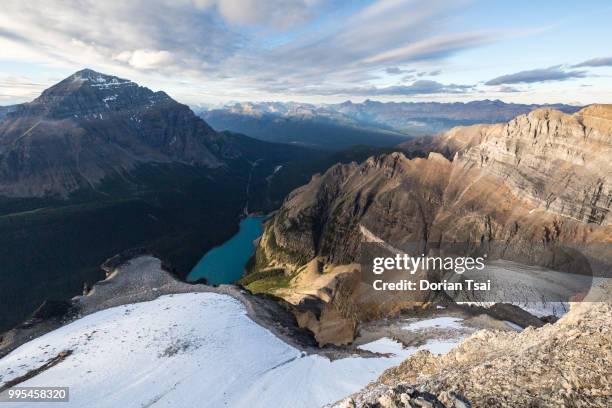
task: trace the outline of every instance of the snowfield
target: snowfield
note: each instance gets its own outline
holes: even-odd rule
[[[376,352],[394,354],[389,357],[370,358],[354,357],[331,361],[319,355],[306,355],[285,343],[249,318],[242,303],[229,296],[212,293],[188,293],[163,296],[153,301],[119,306],[89,315],[23,345],[0,361],[0,385],[39,367],[66,349],[73,353],[56,365],[19,385],[24,386],[70,386],[70,402],[59,404],[63,407],[290,407],[317,407],[340,399],[357,391],[380,375],[383,370],[398,364],[418,348],[403,349],[397,342],[384,338],[361,347]],[[421,347],[436,352],[446,352],[458,342],[441,342],[431,341]],[[37,407],[57,407],[58,403],[36,403]],[[13,407],[33,406],[26,403],[11,403]]]

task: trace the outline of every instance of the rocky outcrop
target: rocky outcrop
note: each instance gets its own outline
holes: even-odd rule
[[[408,160],[401,152],[388,155],[370,158],[362,164],[337,165],[321,176],[315,176],[309,184],[292,192],[274,218],[267,231],[274,238],[275,246],[269,251],[284,262],[298,264],[319,255],[325,257],[326,261],[333,264],[346,264],[357,260],[362,238],[359,227],[365,226],[376,235],[384,238],[397,236],[408,242],[425,238],[443,201],[444,192],[452,168],[451,162],[434,153],[427,159]]]
[[[361,394],[347,398],[342,401],[330,406],[333,408],[472,408],[472,404],[464,397],[452,391],[443,391],[437,396],[429,392],[423,391],[407,383],[402,382],[393,386],[389,386],[382,384],[370,387]]]
[[[466,406],[481,407],[610,407],[612,388],[608,369],[612,364],[612,305],[609,301],[611,293],[608,285],[602,302],[591,301],[572,304],[571,311],[554,324],[535,329],[529,328],[521,332],[478,331],[446,355],[436,356],[426,351],[421,351],[410,357],[399,366],[388,370],[375,382],[362,391],[335,406],[369,407],[374,406],[395,406],[382,404],[381,400],[400,400],[407,389],[419,391],[436,398],[445,405],[424,405],[431,406],[462,407]],[[397,407],[424,406],[395,403]]]
[[[427,159],[409,159],[400,153],[372,157],[360,164],[354,163],[334,166],[324,174],[313,177],[310,183],[292,192],[274,217],[267,225],[257,253],[259,267],[285,268],[289,275],[299,275],[299,269],[316,256],[325,265],[344,265],[359,262],[363,241],[378,239],[398,248],[415,242],[426,248],[446,243],[469,243],[483,248],[496,257],[558,269],[594,273],[577,259],[585,255],[608,266],[612,263],[607,245],[612,241],[612,179],[612,134],[609,123],[612,105],[595,105],[571,115],[549,109],[533,111],[504,124],[484,125],[456,128],[441,136],[436,143],[437,150],[452,154],[452,161],[433,151]]]

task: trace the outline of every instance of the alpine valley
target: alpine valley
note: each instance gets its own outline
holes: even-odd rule
[[[324,170],[338,161],[363,160],[374,151],[367,147],[331,153],[291,145],[267,143],[239,134],[215,131],[186,106],[177,102],[163,92],[154,92],[131,81],[85,69],[74,74],[48,89],[32,102],[3,108],[0,112],[0,283],[0,330],[8,329],[26,318],[46,300],[63,300],[79,294],[104,276],[99,267],[104,260],[127,249],[144,248],[168,261],[177,275],[184,277],[208,249],[225,241],[237,231],[239,219],[246,212],[267,211],[276,207],[288,192],[307,181],[313,173]]]
[[[526,105],[489,101],[450,104],[363,102],[318,106],[305,104],[249,103],[195,113],[163,92],[155,92],[128,80],[85,69],[52,86],[31,102],[0,108],[0,399],[11,387],[69,386],[69,407],[229,406],[234,407],[528,407],[610,407],[612,352],[610,269],[612,265],[612,105]],[[413,299],[369,290],[361,257],[372,244],[394,253],[439,254],[458,244],[471,255],[486,253],[492,270],[507,278],[520,298],[557,274],[588,279],[588,288],[565,301],[458,301],[449,294],[425,288]],[[186,277],[205,253],[235,237],[242,219],[264,220],[262,237],[234,240],[253,251],[240,281],[217,285]],[[225,250],[213,264],[222,269],[222,256],[238,256],[238,250]]]

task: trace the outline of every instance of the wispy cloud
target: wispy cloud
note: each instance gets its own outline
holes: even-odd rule
[[[523,62],[517,60],[518,72],[471,85],[482,78],[492,78],[495,62],[481,57],[491,49],[499,55],[506,55],[503,46],[521,36],[536,37],[544,32],[510,22],[499,24],[483,19],[477,0],[366,0],[355,2],[336,0],[45,0],[2,0],[0,16],[0,58],[10,66],[6,73],[22,74],[19,64],[28,64],[28,75],[38,70],[37,82],[49,72],[65,74],[87,67],[128,78],[157,89],[164,89],[187,102],[205,99],[289,98],[295,95],[308,95],[313,101],[317,95],[394,96],[437,95],[467,95],[471,92],[503,92],[499,86],[565,80],[588,75],[580,67],[609,66],[611,58],[598,58],[573,66],[558,66],[534,70],[528,65],[532,55],[523,55]],[[17,80],[12,87],[3,87],[2,93],[23,101],[36,88],[20,87]],[[568,62],[542,52],[543,66]],[[549,27],[545,13],[536,26]],[[469,49],[469,59],[458,56]]]
[[[553,81],[563,81],[575,78],[583,78],[587,76],[586,71],[578,70],[566,70],[561,67],[563,66],[552,66],[552,67],[541,69],[527,70],[497,77],[485,82],[485,85],[521,84],[522,83],[526,84],[533,83]]]
[[[521,90],[515,87],[509,86],[502,86],[498,88],[497,91],[501,93],[520,93],[521,91]]]
[[[27,99],[32,99],[39,95],[40,91],[50,84],[46,83],[43,83],[26,76],[0,75],[0,103],[1,105],[3,100],[10,100],[19,97]]]
[[[302,23],[312,17],[315,13],[315,7],[321,4],[323,0],[268,0],[264,1],[252,0],[194,0],[193,3],[197,8],[207,10],[214,8],[223,19],[231,24],[269,26],[283,30],[295,25]]]
[[[612,66],[612,57],[604,57],[602,58],[594,58],[580,63],[575,65],[572,66],[574,67],[595,67]]]
[[[390,75],[395,75],[413,73],[417,71],[414,69],[404,69],[397,67],[387,67],[385,70],[386,73]]]
[[[443,29],[456,11],[467,4],[468,0],[375,0],[363,7],[347,8],[348,12],[322,24],[313,19],[329,6],[324,0],[135,0],[126,2],[83,0],[32,0],[26,4],[20,0],[4,0],[0,17],[0,44],[5,58],[81,68],[87,66],[138,79],[149,72],[174,78],[178,77],[206,83],[224,83],[225,88],[265,91],[294,90],[317,83],[332,87],[347,86],[354,82],[367,83],[375,79],[380,71],[392,75],[416,72],[406,64],[444,60],[458,51],[495,40],[491,33],[473,32],[447,32]]]

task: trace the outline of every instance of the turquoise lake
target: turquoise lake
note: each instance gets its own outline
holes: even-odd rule
[[[253,253],[255,248],[252,242],[262,235],[264,216],[250,216],[243,219],[240,223],[240,229],[238,233],[221,245],[212,249],[204,255],[198,263],[192,270],[187,277],[187,281],[195,281],[201,278],[206,278],[209,284],[213,285],[233,283],[242,277],[244,273],[244,268],[248,260]]]

